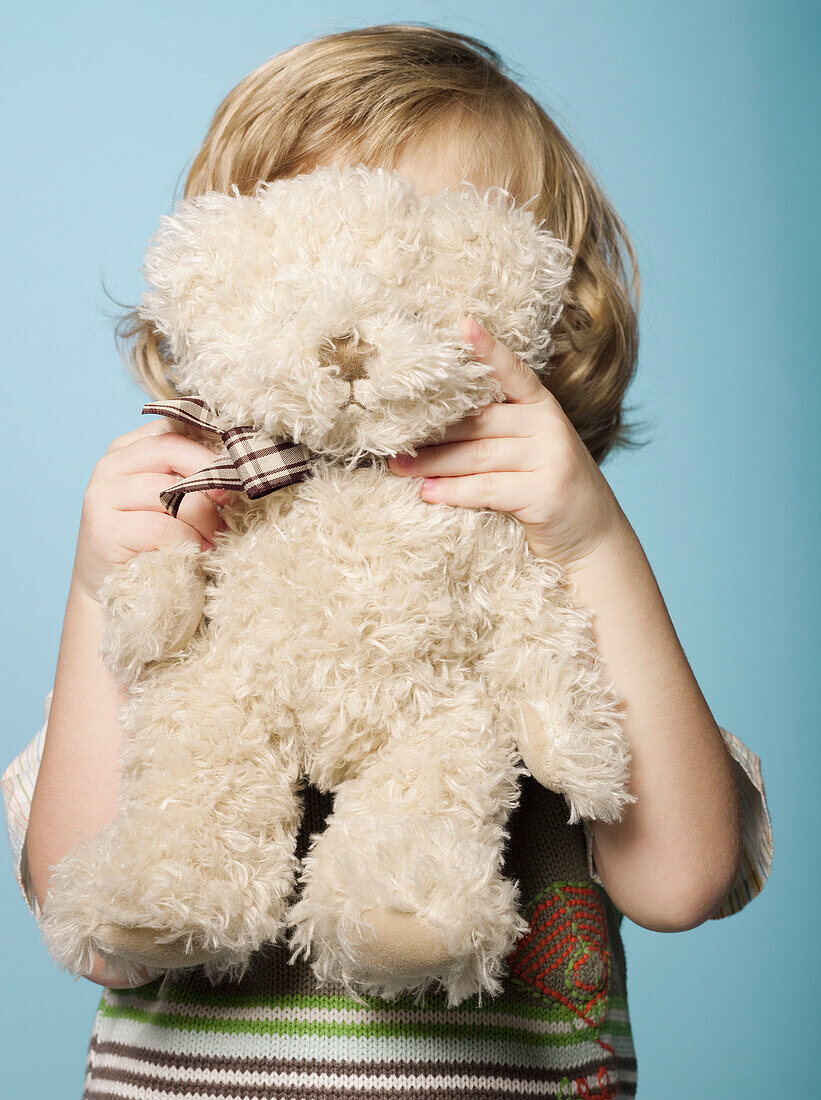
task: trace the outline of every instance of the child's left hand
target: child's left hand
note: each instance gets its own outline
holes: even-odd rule
[[[524,525],[529,546],[535,555],[552,561],[569,571],[583,563],[614,531],[627,522],[606,479],[558,403],[533,370],[470,317],[459,323],[464,335],[473,344],[477,361],[488,364],[505,392],[506,403],[492,403],[449,428],[435,444],[419,446],[417,457],[400,455],[389,458],[390,469],[397,474],[423,478],[420,493],[423,500],[465,507],[485,507],[511,514]]]

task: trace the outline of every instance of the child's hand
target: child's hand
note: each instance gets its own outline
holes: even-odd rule
[[[583,562],[616,529],[627,522],[608,483],[553,395],[545,388],[535,373],[470,317],[459,323],[466,338],[473,344],[477,360],[488,364],[504,390],[506,403],[493,403],[448,428],[439,442],[419,448],[417,457],[397,455],[388,460],[393,473],[424,477],[419,491],[423,500],[467,507],[485,507],[509,513],[524,525],[529,546],[536,556],[548,559],[569,570]]]
[[[86,593],[96,600],[101,583],[114,567],[141,552],[192,539],[206,549],[212,544],[216,532],[225,526],[216,505],[225,501],[231,494],[222,490],[186,494],[177,519],[165,512],[159,497],[161,491],[210,464],[214,458],[214,453],[202,444],[175,432],[171,421],[163,418],[143,424],[140,428],[115,439],[95,466],[84,496],[74,567],[74,579]]]

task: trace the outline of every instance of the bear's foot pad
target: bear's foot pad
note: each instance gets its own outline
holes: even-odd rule
[[[114,924],[108,924],[98,927],[94,938],[102,950],[138,964],[152,967],[156,966],[174,969],[201,965],[214,957],[214,952],[198,948],[185,936],[162,942],[169,934],[158,929],[146,928],[130,928]]]
[[[373,933],[367,933],[361,944],[356,948],[357,961],[371,976],[394,976],[434,970],[446,963],[452,957],[439,934],[430,923],[418,915],[397,910],[375,907],[362,912],[363,920],[373,928]]]

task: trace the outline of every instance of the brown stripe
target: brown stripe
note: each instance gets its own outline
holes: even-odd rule
[[[338,1085],[330,1085],[328,1089],[315,1086],[296,1087],[278,1085],[274,1094],[269,1086],[260,1089],[230,1085],[230,1092],[223,1083],[180,1082],[176,1090],[167,1090],[171,1095],[175,1091],[178,1096],[188,1096],[194,1093],[216,1100],[362,1100],[377,1096],[383,1100],[462,1100],[479,1097],[483,1100],[508,1100],[512,1096],[541,1095],[556,1095],[557,1082],[545,1082],[545,1089],[550,1088],[551,1092],[523,1092],[521,1087],[514,1079],[510,1088],[489,1092],[483,1085],[481,1093],[467,1081],[461,1086],[449,1087],[445,1090],[433,1088],[420,1090],[401,1086],[395,1089],[380,1088],[378,1094],[366,1089],[340,1089]],[[589,1095],[623,1099],[636,1096],[636,1081],[621,1081],[611,1076],[605,1093],[593,1091]],[[83,1100],[123,1100],[122,1092],[99,1091],[96,1082],[90,1081],[83,1095]],[[146,1087],[137,1082],[110,1082],[133,1087],[140,1100],[148,1100],[163,1094],[156,1089],[154,1081],[148,1083],[149,1092],[144,1091]],[[594,1090],[598,1087],[595,1081],[589,1087]]]
[[[274,1072],[333,1073],[350,1076],[375,1076],[396,1074],[441,1076],[506,1076],[518,1081],[557,1081],[571,1072],[578,1076],[596,1073],[601,1066],[635,1070],[637,1065],[635,1057],[619,1057],[602,1053],[602,1057],[585,1062],[553,1067],[526,1067],[493,1062],[437,1062],[433,1061],[333,1062],[315,1059],[269,1061],[263,1057],[235,1057],[182,1054],[160,1051],[108,1041],[100,1042],[93,1036],[90,1046],[90,1058],[96,1053],[131,1058],[145,1066],[195,1069],[205,1072],[233,1071],[247,1073],[261,1071]],[[129,1074],[137,1071],[101,1069],[96,1073],[105,1074],[108,1079],[114,1079],[110,1074]]]
[[[95,1085],[97,1081],[123,1084],[139,1090],[151,1089],[151,1095],[173,1094],[191,1095],[195,1093],[227,1100],[273,1100],[272,1088],[277,1100],[361,1100],[369,1095],[367,1087],[346,1087],[338,1083],[295,1085],[281,1084],[277,1085],[191,1079],[180,1081],[165,1081],[149,1074],[99,1070],[87,1083],[87,1089]],[[471,1075],[459,1074],[455,1067],[446,1074],[459,1080],[443,1088],[433,1085],[419,1089],[407,1083],[396,1082],[393,1086],[381,1085],[377,1095],[384,1100],[454,1100],[477,1095],[475,1077],[471,1083]],[[514,1095],[522,1095],[521,1080],[514,1070],[507,1069],[494,1075],[508,1081],[510,1086],[488,1090],[487,1085],[482,1085],[481,1100],[505,1100]],[[574,1078],[587,1076],[583,1068],[557,1071],[532,1083],[555,1086],[572,1071]],[[618,1096],[634,1095],[635,1086],[627,1082],[618,1082],[611,1073],[609,1087],[619,1086]],[[338,1066],[329,1063],[325,1071],[339,1075]],[[97,1098],[114,1094],[94,1092]],[[598,1064],[592,1071],[595,1076]]]
[[[245,484],[246,495],[251,499],[266,495],[272,486],[277,488],[296,483],[307,479],[311,473],[301,462],[288,465],[283,465],[283,474],[268,474],[263,478],[250,478]]]
[[[253,1100],[259,1095],[262,1100],[367,1100],[369,1093],[365,1090],[317,1092],[313,1086],[310,1090],[279,1087],[274,1098],[270,1091],[259,1094],[245,1090],[241,1095]],[[476,1090],[455,1092],[451,1089],[434,1093],[430,1090],[422,1092],[408,1090],[404,1088],[396,1092],[380,1092],[378,1096],[386,1100],[390,1097],[407,1097],[411,1100],[461,1100],[466,1096],[477,1097]],[[636,1081],[622,1081],[612,1078],[606,1096],[626,1100],[636,1095]],[[121,1093],[98,1090],[94,1081],[88,1081],[81,1100],[122,1100]],[[481,1100],[507,1100],[512,1095],[523,1095],[521,1090],[517,1090],[514,1083],[513,1089],[493,1094],[485,1092],[481,1093]],[[208,1083],[203,1094],[218,1098],[227,1097],[229,1093],[213,1091],[216,1086]],[[187,1096],[197,1086],[182,1082],[178,1091]],[[142,1100],[150,1100],[144,1093]],[[94,1092],[87,1091],[93,1086]],[[615,1087],[616,1092],[608,1091]]]

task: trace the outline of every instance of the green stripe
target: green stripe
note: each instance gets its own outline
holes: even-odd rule
[[[258,1007],[274,1008],[333,1009],[359,1011],[371,1010],[395,1013],[430,1010],[457,1013],[461,1011],[481,1012],[490,1015],[512,1015],[534,1020],[575,1018],[575,1014],[556,1003],[535,1004],[509,1003],[502,998],[465,1009],[458,1007],[448,1009],[445,999],[419,1004],[408,998],[389,1002],[376,998],[364,998],[365,1005],[344,996],[309,995],[280,993],[242,997],[220,993],[213,994],[197,991],[186,991],[180,988],[163,991],[160,999],[158,984],[142,987],[137,990],[108,991],[108,995],[138,996],[141,1000],[150,1001],[154,992],[159,999],[174,1003],[192,1003],[227,1009],[250,1009]],[[613,995],[608,998],[609,1007],[627,1011],[627,999]]]
[[[499,1042],[510,1042],[538,1046],[572,1046],[589,1040],[603,1030],[608,1035],[630,1035],[630,1025],[607,1020],[606,1027],[562,1034],[532,1033],[509,1026],[501,1027],[469,1025],[392,1022],[366,1022],[359,1024],[347,1024],[331,1021],[238,1020],[195,1017],[143,1010],[132,1007],[116,1007],[103,1003],[99,1008],[104,1017],[126,1019],[174,1031],[192,1031],[287,1036],[306,1036],[373,1039],[378,1038],[444,1038],[469,1040],[475,1042],[484,1039]],[[575,1019],[575,1015],[568,1012],[568,1018]]]

